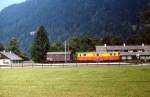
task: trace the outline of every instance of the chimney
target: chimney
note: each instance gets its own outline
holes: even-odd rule
[[[126,45],[127,44],[123,43],[123,46],[126,47]]]
[[[142,47],[146,46],[144,45],[146,44],[142,43]]]
[[[104,44],[104,47],[107,47],[107,44]]]

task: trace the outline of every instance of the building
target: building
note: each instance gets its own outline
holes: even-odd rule
[[[0,52],[0,65],[7,65],[14,64],[18,64],[23,62],[23,59],[17,55],[12,52],[7,52],[3,51],[5,52]]]
[[[126,46],[125,44],[121,46],[107,46],[106,44],[103,46],[96,46],[96,51],[99,52],[120,52],[121,58],[123,60],[137,60],[150,61],[150,45],[143,45],[145,44],[139,45],[130,45]]]
[[[67,62],[71,61],[71,52],[48,52],[47,55],[47,61],[50,62],[65,62],[66,59]]]

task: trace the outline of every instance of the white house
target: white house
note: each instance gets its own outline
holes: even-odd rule
[[[3,51],[5,52],[0,52],[0,65],[8,65],[22,63],[23,61],[23,59],[17,55],[12,52],[7,52]]]

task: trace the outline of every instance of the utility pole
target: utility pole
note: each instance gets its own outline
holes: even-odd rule
[[[65,39],[65,63],[67,63],[67,41]]]
[[[69,47],[71,45],[69,43],[69,38],[67,44],[68,42],[68,53],[70,49]]]

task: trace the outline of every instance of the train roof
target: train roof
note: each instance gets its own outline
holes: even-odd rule
[[[95,53],[93,54],[102,53],[120,53],[118,52],[76,52],[79,53],[85,54],[88,53]]]
[[[47,54],[71,54],[71,52],[47,52]]]

